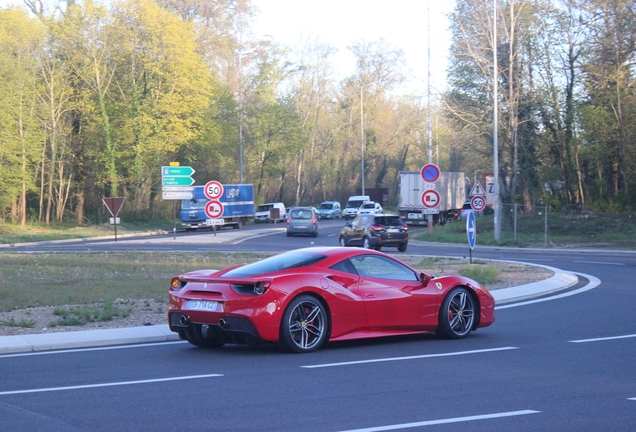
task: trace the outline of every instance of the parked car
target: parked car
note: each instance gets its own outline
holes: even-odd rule
[[[397,247],[398,251],[405,252],[408,244],[408,227],[399,216],[391,214],[365,214],[357,216],[352,222],[347,222],[340,232],[339,239],[340,246],[361,246],[366,249],[374,249],[379,251],[383,247]]]
[[[471,201],[467,201],[462,207],[460,214],[460,219],[465,219],[468,217],[468,213],[472,212],[473,213],[477,216],[481,216],[485,213],[481,211],[478,212],[472,209]]]
[[[281,222],[285,221],[286,209],[284,203],[280,202],[276,202],[272,203],[265,203],[258,206],[255,212],[254,218],[256,223],[263,222]],[[271,216],[273,212],[271,211],[278,212],[278,218],[274,219]]]
[[[339,219],[341,215],[341,206],[339,202],[335,201],[324,201],[319,205],[318,210],[318,215],[320,219]]]
[[[356,248],[314,247],[293,250],[246,265],[218,271],[210,270],[192,271],[173,278],[169,290],[168,324],[171,331],[198,347],[219,347],[226,344],[278,343],[285,351],[303,353],[315,351],[328,341],[333,341],[434,332],[441,338],[458,339],[468,336],[472,330],[490,325],[495,321],[494,312],[495,302],[491,294],[476,281],[460,276],[435,277],[421,272],[384,253]]]
[[[314,237],[318,237],[318,214],[315,207],[292,207],[289,212],[286,222],[286,233],[288,237],[296,234],[308,234]]]
[[[371,201],[370,201],[363,204],[359,207],[358,214],[379,214],[383,213],[383,211],[382,207],[379,203]]]

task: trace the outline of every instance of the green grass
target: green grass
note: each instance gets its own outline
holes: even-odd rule
[[[105,303],[112,302],[116,299],[131,299],[135,300],[150,299],[165,301],[171,277],[187,271],[202,269],[220,269],[256,260],[264,257],[268,254],[237,253],[233,254],[215,253],[205,253],[155,252],[141,253],[137,251],[121,252],[58,253],[24,254],[5,252],[0,252],[0,308],[2,312],[34,307]],[[80,318],[87,319],[87,312],[74,314]]]
[[[84,225],[80,226],[72,225],[56,225],[30,224],[24,227],[17,225],[4,223],[0,225],[0,244],[6,244],[60,240],[106,236],[112,236],[114,239],[114,226],[109,224],[97,225]],[[172,231],[173,225],[171,221],[160,221],[151,223],[125,223],[117,225],[117,236],[134,233],[142,233],[152,231]]]
[[[501,226],[501,234],[499,242],[494,240],[494,215],[476,217],[477,235],[476,245],[516,246],[521,247],[551,247],[566,248],[578,247],[601,248],[636,249],[636,214],[610,215],[603,214],[587,215],[576,215],[553,213],[548,213],[546,234],[545,214],[538,211],[532,214],[526,214],[518,213],[517,218],[517,229],[515,234],[512,214],[503,214]],[[432,234],[425,229],[412,230],[411,239],[425,241],[467,244],[466,221],[452,221],[443,226],[435,225]]]
[[[11,317],[7,320],[0,320],[0,326],[14,327],[27,328],[31,328],[35,327],[35,322],[30,320],[25,320],[23,319],[19,321],[16,321],[14,317]]]

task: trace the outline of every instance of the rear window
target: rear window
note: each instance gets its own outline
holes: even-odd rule
[[[290,214],[290,218],[295,219],[311,219],[313,216],[313,212],[309,209],[293,209]]]
[[[375,223],[385,226],[400,226],[404,225],[404,223],[400,217],[396,216],[385,216],[381,217],[376,217],[375,219]]]
[[[293,268],[310,266],[324,259],[324,255],[313,253],[291,251],[279,255],[273,256],[229,271],[221,277],[250,277]]]

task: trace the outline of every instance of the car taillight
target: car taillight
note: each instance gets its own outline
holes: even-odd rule
[[[179,290],[183,288],[186,284],[187,282],[180,280],[179,277],[174,277],[171,282],[170,286],[170,290]]]
[[[384,227],[383,226],[379,226],[375,225],[374,226],[370,226],[370,229],[377,232],[381,232],[384,231]]]
[[[289,226],[290,224],[290,217],[287,217],[286,220],[286,225]]]
[[[406,225],[402,225],[404,226],[401,226],[400,230],[403,231],[408,231],[408,226]]]
[[[317,223],[317,219],[315,215],[312,220],[313,225],[315,226]]]

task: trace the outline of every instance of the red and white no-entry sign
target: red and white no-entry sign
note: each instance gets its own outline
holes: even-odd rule
[[[217,219],[222,217],[224,209],[223,205],[220,201],[212,200],[207,203],[205,207],[205,213],[209,218],[213,219]]]
[[[204,189],[204,193],[207,198],[211,200],[217,200],[223,195],[224,189],[223,185],[217,181],[210,181],[205,184]]]
[[[435,189],[429,189],[422,193],[421,198],[422,203],[425,208],[429,209],[433,209],[439,206],[440,200],[440,195]]]

